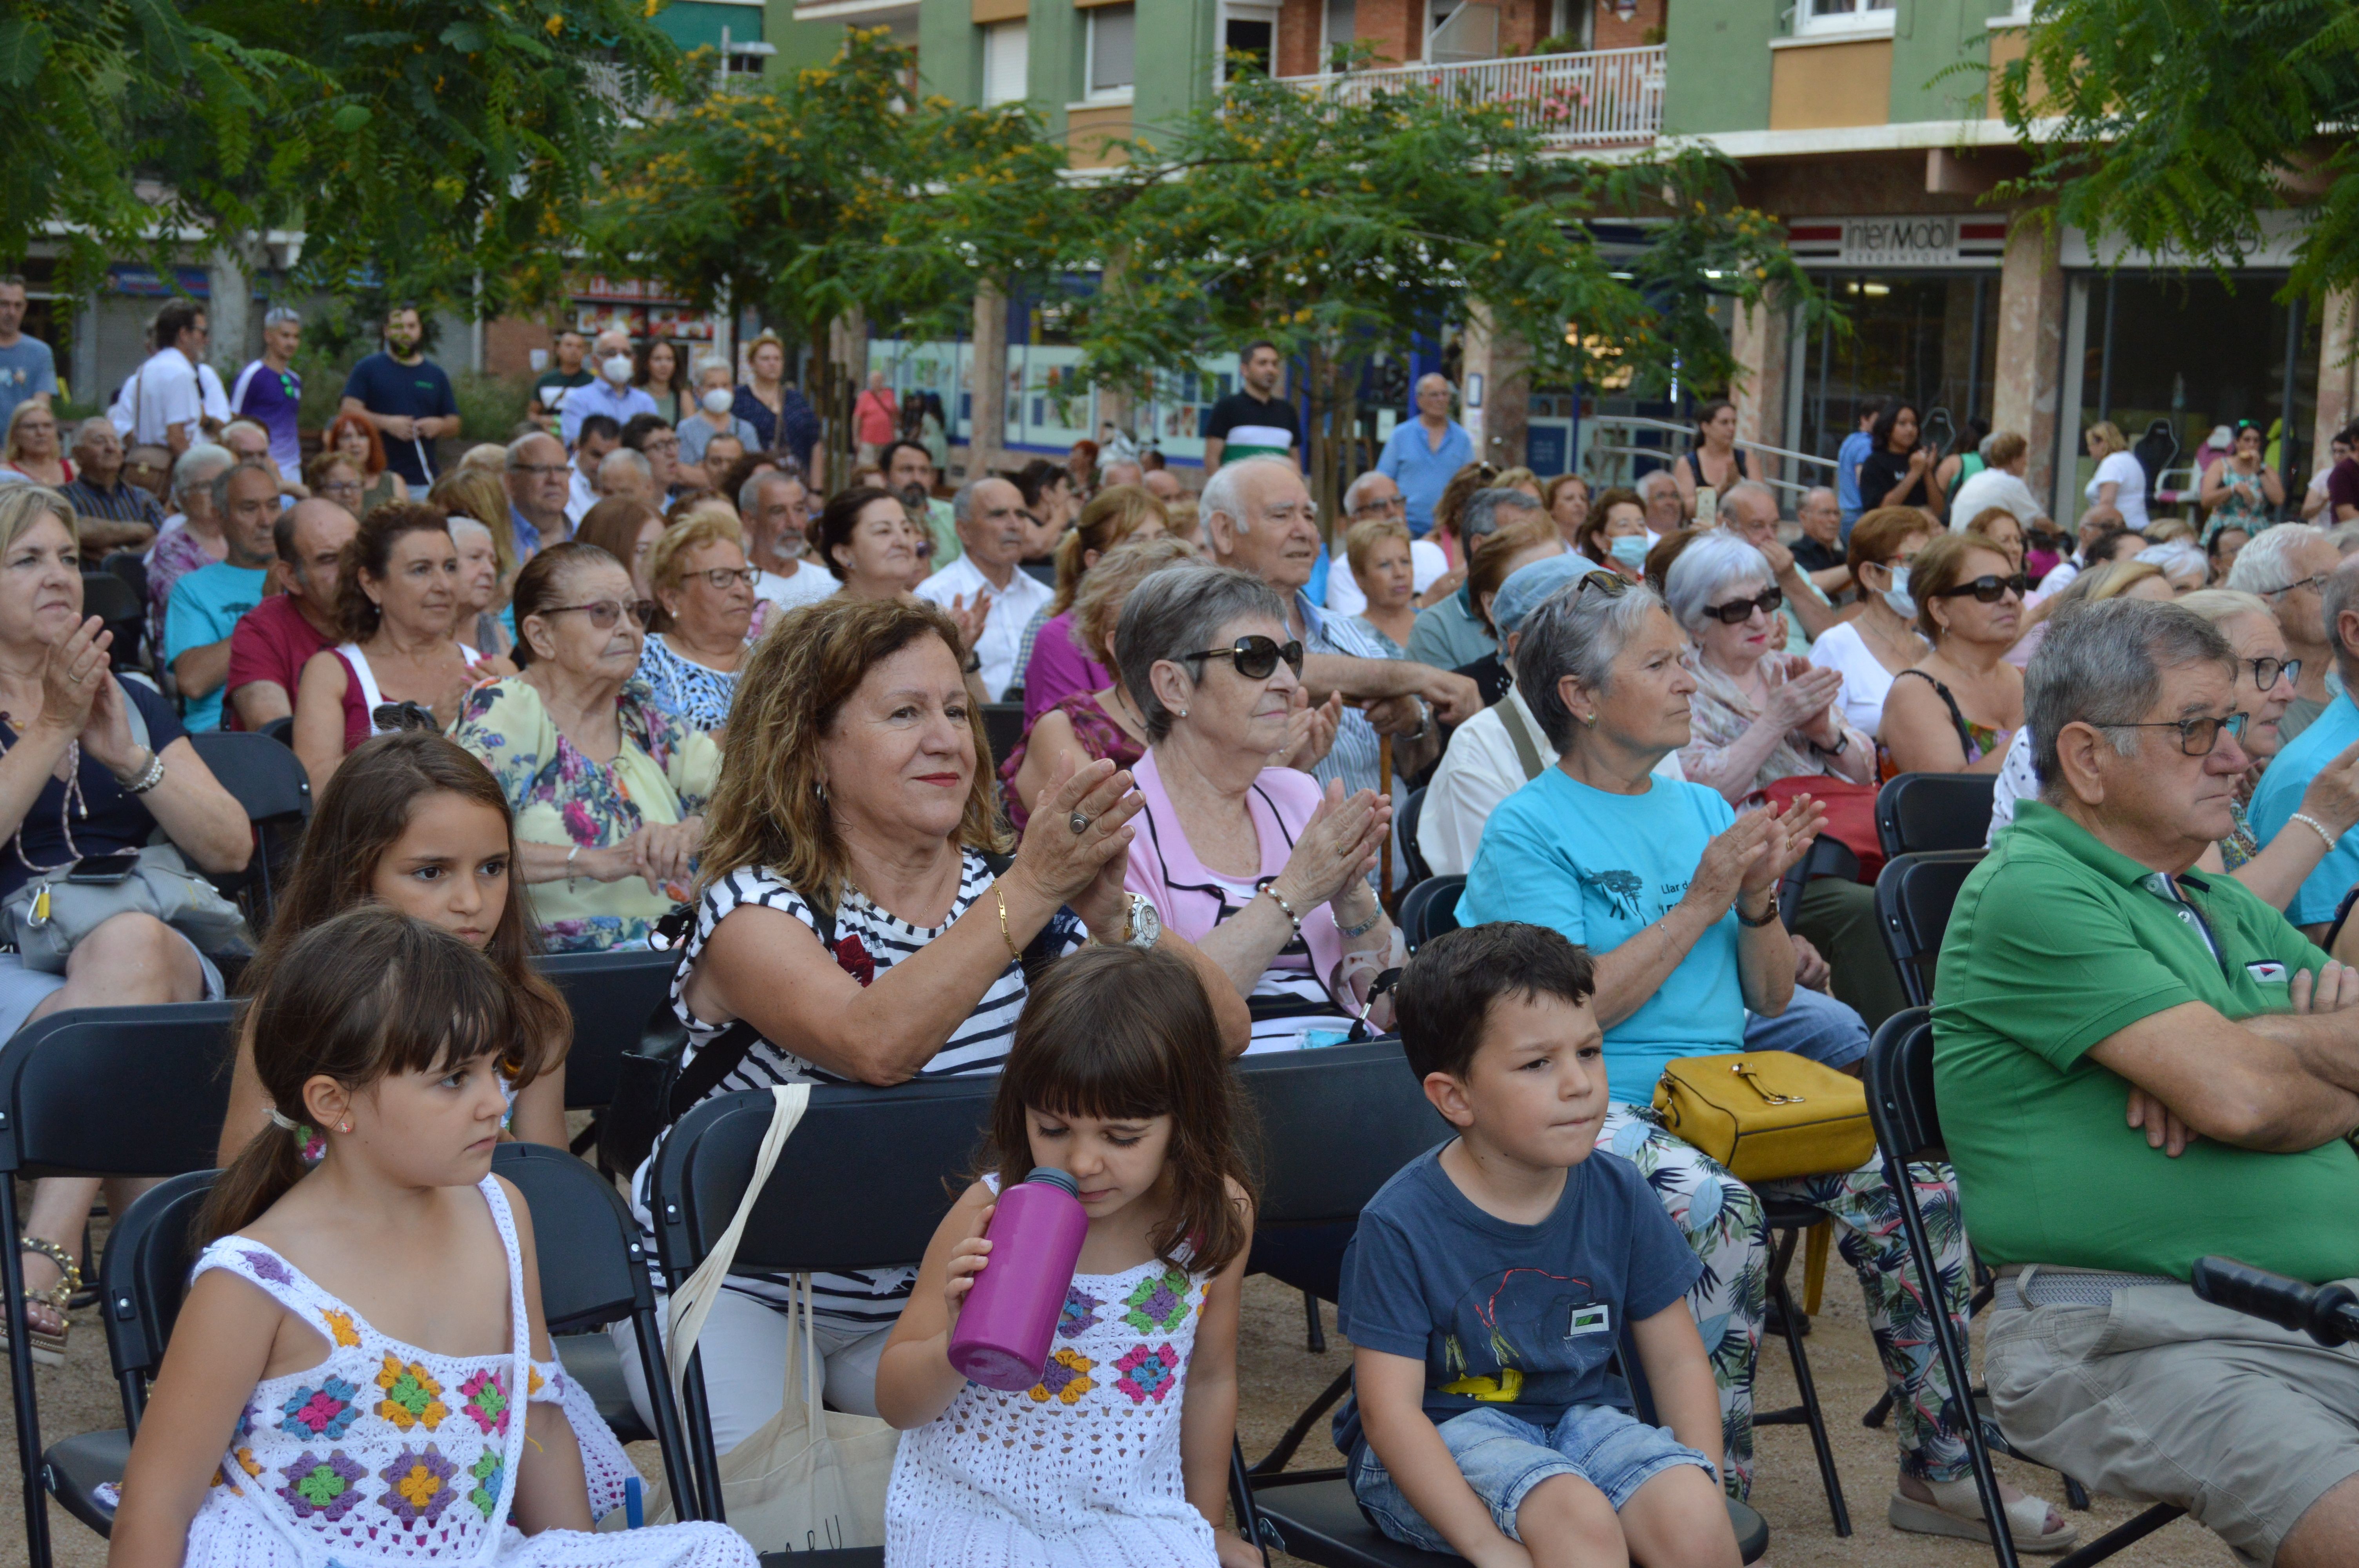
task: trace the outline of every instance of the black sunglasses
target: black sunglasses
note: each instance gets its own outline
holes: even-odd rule
[[[1723,604],[1703,608],[1701,612],[1705,617],[1716,620],[1725,625],[1734,626],[1745,622],[1756,610],[1774,616],[1784,604],[1784,595],[1780,589],[1773,586],[1753,598],[1734,600]]]
[[[1263,680],[1271,677],[1281,657],[1292,672],[1299,676],[1304,662],[1304,647],[1299,640],[1290,640],[1281,645],[1273,638],[1260,634],[1240,636],[1231,647],[1193,653],[1180,656],[1191,660],[1230,658],[1238,673],[1249,679]]]
[[[2009,577],[1988,575],[1930,594],[1929,598],[1948,599],[1971,595],[1979,602],[1988,604],[1999,602],[2007,591],[2012,590],[2020,599],[2027,592],[2028,585],[2026,575],[2018,573]]]
[[[2093,727],[2110,729],[2140,729],[2154,728],[2176,730],[2179,735],[2180,752],[2190,757],[2208,757],[2216,748],[2218,737],[2223,730],[2241,740],[2246,728],[2247,715],[2239,711],[2222,717],[2202,717],[2175,721],[2161,721],[2123,724],[2100,724]]]

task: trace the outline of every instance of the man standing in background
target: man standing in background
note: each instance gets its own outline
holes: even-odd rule
[[[303,383],[290,363],[300,346],[302,327],[299,312],[279,305],[269,309],[264,317],[264,354],[242,369],[230,393],[233,414],[260,425],[268,437],[270,459],[277,464],[282,480],[300,480],[302,459],[298,419]]]
[[[1842,442],[1837,458],[1837,493],[1839,502],[1841,533],[1847,545],[1850,529],[1864,508],[1858,487],[1859,474],[1864,462],[1873,450],[1871,429],[1876,418],[1876,408],[1864,401],[1855,412],[1855,429]]]
[[[567,329],[558,332],[554,347],[555,367],[540,375],[535,383],[528,416],[555,434],[566,399],[574,389],[588,384],[593,378],[583,363],[588,342],[579,330]]]
[[[1295,407],[1277,394],[1283,362],[1277,348],[1266,341],[1257,341],[1248,346],[1241,359],[1241,388],[1213,404],[1207,419],[1204,467],[1208,474],[1231,461],[1256,455],[1274,455],[1296,460],[1300,440]]]
[[[406,303],[394,306],[386,318],[383,351],[365,357],[353,368],[343,389],[341,413],[366,418],[379,431],[389,468],[404,479],[414,494],[423,497],[436,475],[431,443],[441,438],[459,434],[461,424],[450,380],[441,368],[424,356],[422,322],[417,308]]]
[[[1472,434],[1449,416],[1453,387],[1448,379],[1436,372],[1419,377],[1414,392],[1419,416],[1396,427],[1386,441],[1376,469],[1396,483],[1405,503],[1407,521],[1413,535],[1421,537],[1432,528],[1433,511],[1452,476],[1475,457]]]
[[[27,287],[22,276],[0,276],[0,430],[4,430],[18,404],[37,400],[47,407],[58,386],[50,345],[24,334],[21,330],[28,305]]]

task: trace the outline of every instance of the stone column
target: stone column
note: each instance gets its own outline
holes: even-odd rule
[[[2002,261],[1993,408],[1994,430],[2017,430],[2028,439],[2030,450],[2026,481],[2035,495],[2049,499],[2052,516],[2068,530],[2074,522],[2074,509],[2054,510],[2054,458],[2057,447],[2066,278],[2048,232],[2020,213],[2009,232]]]
[[[1472,390],[1474,376],[1481,375],[1484,388],[1482,407],[1462,406],[1461,420],[1473,438],[1479,458],[1503,469],[1525,464],[1528,419],[1529,355],[1527,345],[1512,336],[1494,332],[1487,312],[1478,304],[1471,308],[1462,339],[1462,399]]]
[[[996,464],[1004,449],[1007,355],[1007,302],[1004,293],[987,284],[979,289],[975,297],[967,376],[972,412],[964,480],[969,481],[987,474]]]
[[[1730,396],[1735,406],[1738,441],[1787,448],[1787,402],[1790,338],[1790,310],[1784,301],[1766,299],[1755,306],[1737,305],[1731,346],[1738,368]],[[1748,468],[1757,479],[1769,480],[1786,478],[1781,460],[1768,454],[1752,453],[1747,456]],[[1780,510],[1791,512],[1799,497],[1780,492]],[[1808,474],[1796,474],[1797,481],[1810,482]]]
[[[2328,457],[2332,438],[2359,415],[2359,288],[2347,287],[2329,293],[2321,308],[2321,335],[2316,413],[2311,449],[2313,469]],[[2308,472],[2294,476],[2288,490],[2308,483]]]

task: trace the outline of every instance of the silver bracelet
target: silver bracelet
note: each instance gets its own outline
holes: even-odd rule
[[[1355,925],[1347,926],[1338,923],[1337,929],[1340,935],[1347,939],[1356,938],[1367,933],[1384,917],[1385,912],[1380,900],[1374,900],[1375,910],[1366,920]]]
[[[2321,838],[2329,852],[2336,849],[2338,840],[2321,822],[2305,813],[2297,812],[2288,818],[2288,822],[2299,822],[2308,827]]]
[[[574,865],[582,846],[577,842],[570,849],[565,861],[566,880],[569,892],[576,892],[576,876]]]
[[[1417,699],[1422,716],[1419,729],[1402,737],[1405,741],[1420,741],[1430,735],[1433,727],[1433,708],[1421,697]]]
[[[165,765],[159,752],[151,747],[147,763],[130,779],[118,779],[118,783],[126,793],[138,795],[150,792],[162,781],[165,773]]]

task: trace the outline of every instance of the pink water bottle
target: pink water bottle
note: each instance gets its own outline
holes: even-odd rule
[[[1021,1392],[1038,1384],[1048,1360],[1051,1338],[1071,1286],[1088,1223],[1073,1176],[1060,1168],[1034,1167],[1023,1184],[1001,1194],[986,1234],[994,1248],[964,1299],[947,1354],[952,1367],[972,1380],[1003,1391]]]

